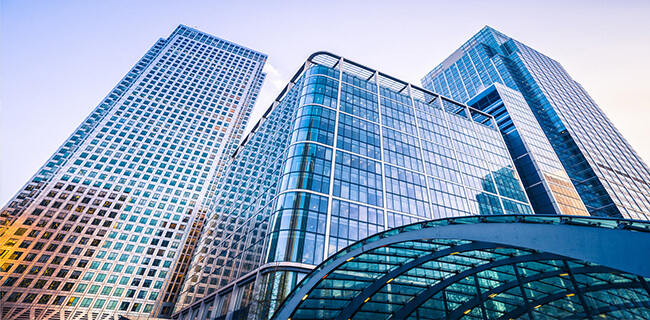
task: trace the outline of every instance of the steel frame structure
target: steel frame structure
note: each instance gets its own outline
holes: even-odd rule
[[[459,304],[452,308],[445,302],[445,318],[456,319],[465,317],[506,319],[522,317],[538,318],[554,304],[573,301],[575,313],[568,315],[573,318],[591,318],[601,315],[615,316],[616,312],[629,316],[650,313],[650,289],[644,277],[650,276],[647,256],[638,253],[650,250],[650,223],[630,220],[535,215],[531,216],[485,216],[435,220],[396,228],[365,239],[343,250],[319,266],[301,282],[274,315],[274,319],[302,319],[301,314],[316,318],[320,314],[329,319],[365,319],[370,314],[390,319],[430,319],[426,315],[415,315],[436,294],[446,301],[445,293],[450,287],[468,279],[474,278],[476,291]],[[493,253],[508,249],[516,250],[512,257],[498,258],[467,266],[464,270],[430,281],[429,285],[398,304],[392,312],[379,311],[382,307],[368,307],[369,302],[377,301],[391,304],[381,298],[395,299],[389,286],[409,272],[438,260],[462,266],[466,257],[473,252]],[[369,254],[408,243],[423,243],[437,240],[460,241],[458,245],[413,256],[408,262],[398,263],[375,276],[364,278],[360,260]],[[495,285],[487,290],[478,283],[484,279],[477,276],[491,270],[510,270],[516,280]],[[520,305],[503,308],[500,314],[490,313],[485,303],[499,299],[499,295],[519,290]],[[601,296],[622,291],[634,293],[628,301],[596,304],[593,296]],[[558,268],[533,274],[521,274],[522,268],[529,264],[553,261]],[[540,284],[559,278],[566,287],[559,286],[543,295],[531,296],[531,290],[542,290]],[[628,280],[621,280],[585,282],[592,275],[612,275],[612,279],[621,276]],[[339,288],[350,297],[342,300],[334,294],[328,297],[328,292],[335,292],[334,288]],[[317,312],[316,308],[326,308],[332,304],[330,312]],[[347,277],[342,274],[356,274]]]

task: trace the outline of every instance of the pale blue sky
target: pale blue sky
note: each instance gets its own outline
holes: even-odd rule
[[[421,77],[485,25],[489,25],[558,60],[576,80],[581,83],[645,160],[650,160],[650,99],[646,96],[650,91],[650,18],[650,1],[215,1],[36,1],[2,0],[0,4],[0,67],[1,84],[0,171],[0,205],[4,204],[32,175],[158,38],[167,36],[181,23],[268,54],[268,77],[256,110],[264,110],[310,53],[320,50],[330,51],[418,85]]]

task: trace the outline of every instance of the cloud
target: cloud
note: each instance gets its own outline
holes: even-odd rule
[[[279,91],[285,87],[288,82],[283,76],[279,70],[269,63],[268,63],[263,67],[263,72],[267,74],[266,81],[265,79],[266,84],[270,85],[273,89]]]
[[[289,81],[280,71],[267,61],[262,71],[267,74],[263,85],[245,131],[246,135],[250,131],[259,120],[267,109],[273,102],[277,96]]]

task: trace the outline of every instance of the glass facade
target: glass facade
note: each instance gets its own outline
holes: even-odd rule
[[[288,298],[298,301],[292,319],[341,318],[547,318],[609,316],[647,316],[648,286],[644,278],[598,264],[537,249],[461,238],[426,238],[392,243],[337,261],[346,254],[382,239],[433,226],[490,222],[520,223],[526,221],[542,225],[584,224],[613,230],[612,220],[574,217],[592,215],[645,219],[650,210],[650,171],[583,90],[556,62],[487,26],[423,79],[426,90],[330,53],[318,52],[309,57],[246,138],[241,136],[263,81],[266,55],[181,25],[166,39],[160,39],[2,211],[0,237],[0,308],[5,319],[148,319],[154,317],[192,319],[270,319]],[[295,296],[319,272],[333,264],[342,264],[336,273],[320,275],[314,293]],[[616,228],[648,233],[645,223],[617,221]],[[642,305],[634,311],[620,311],[631,305]],[[556,214],[547,218],[532,213]]]
[[[3,319],[100,319],[169,317],[216,187],[216,175],[239,143],[264,77],[262,70],[266,55],[181,25],[166,39],[160,39],[117,85],[15,197],[2,209],[0,239],[0,283],[1,313]]]
[[[648,223],[639,221],[568,216],[510,216],[499,215],[433,220],[393,229],[359,241],[334,255],[304,278],[275,314],[274,319],[358,319],[407,319],[412,320],[447,319],[647,319],[650,315],[650,288],[647,284],[649,271],[643,257],[628,257],[629,251],[612,255],[606,252],[621,245],[631,246],[635,243],[644,247],[650,244]],[[614,264],[626,267],[625,259],[628,265],[642,263],[641,274],[615,269]],[[627,238],[616,245],[592,249],[594,240],[615,242]],[[528,239],[541,235],[552,235],[555,239],[542,242]],[[499,230],[509,231],[512,237],[499,237]],[[575,249],[568,249],[565,242],[573,239]],[[591,258],[596,261],[576,260],[575,255]],[[520,233],[530,236],[522,241],[515,240]],[[576,237],[574,233],[592,234],[583,238]],[[490,231],[480,235],[480,229]]]
[[[485,113],[398,80],[377,71],[328,53],[316,53],[308,59],[253,131],[238,148],[222,175],[212,209],[208,212],[204,231],[200,239],[176,308],[177,316],[192,313],[195,305],[205,305],[208,317],[268,318],[294,286],[312,269],[334,253],[361,239],[396,226],[438,218],[473,215],[533,214],[528,199],[494,118]]]
[[[484,89],[496,83],[521,93],[530,111],[535,117],[588,211],[592,215],[630,218],[647,220],[650,214],[650,170],[581,86],[573,80],[559,63],[535,50],[489,27],[485,27],[448,58],[426,75],[422,81],[424,87],[462,102],[467,102],[481,94]],[[571,188],[562,181],[554,181],[557,176],[547,178],[541,168],[546,165],[553,165],[553,156],[538,160],[535,150],[528,150],[532,162],[542,176],[531,181],[541,180],[547,190],[549,203],[557,202],[561,205],[554,210],[563,212],[581,210],[575,203]],[[521,116],[506,106],[507,111],[523,137],[527,128],[535,129],[536,123],[529,127],[527,115]],[[535,207],[546,208],[542,213],[551,212],[551,206],[533,203]],[[533,185],[525,185],[529,193],[541,193],[541,187],[533,192]],[[522,177],[529,173],[519,171]]]
[[[471,99],[468,104],[480,110],[495,115],[498,126],[504,137],[511,155],[520,174],[533,208],[535,212],[545,214],[589,215],[586,209],[557,156],[530,109],[523,96],[518,92],[499,84],[495,83]]]

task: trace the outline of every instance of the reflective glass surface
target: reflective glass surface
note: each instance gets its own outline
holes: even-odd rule
[[[486,26],[447,59],[428,73],[422,80],[423,87],[473,106],[495,116],[508,144],[534,208],[541,214],[556,212],[561,214],[584,215],[585,209],[593,216],[606,216],[648,220],[650,215],[650,170],[580,84],[575,81],[557,61],[490,27]],[[495,83],[501,103],[486,94]],[[545,140],[539,133],[544,132]]]
[[[307,275],[287,299],[280,310],[292,319],[550,319],[614,318],[618,319],[647,318],[650,314],[650,289],[645,278],[600,265],[528,248],[522,248],[487,242],[456,239],[433,239],[401,240],[405,234],[448,226],[467,224],[504,223],[555,225],[570,225],[606,229],[624,228],[632,232],[650,233],[650,224],[641,222],[546,216],[484,216],[476,218],[443,219],[410,225],[390,230],[354,244],[336,254]],[[305,283],[311,283],[307,291],[302,290]],[[372,245],[379,241],[383,245]]]
[[[115,319],[122,316],[144,318],[171,315],[214,193],[220,172],[240,142],[249,116],[265,76],[262,71],[266,55],[182,25],[167,38],[158,40],[5,207],[0,215],[0,313],[3,319]]]
[[[304,65],[252,133],[246,138],[223,173],[213,207],[191,264],[179,307],[211,300],[211,315],[226,316],[225,306],[242,315],[262,314],[269,317],[291,288],[280,287],[300,278],[326,258],[358,240],[393,227],[433,218],[481,214],[532,213],[528,200],[510,158],[504,141],[489,115],[387,76],[369,68],[327,53],[317,53]],[[225,305],[244,279],[256,278],[255,271],[264,275],[253,290],[268,290],[263,301],[252,308],[243,304]]]

